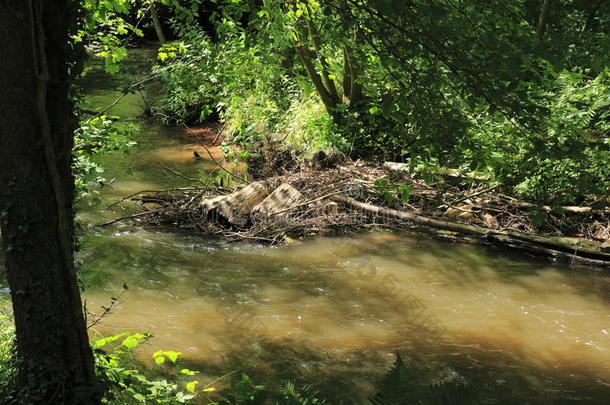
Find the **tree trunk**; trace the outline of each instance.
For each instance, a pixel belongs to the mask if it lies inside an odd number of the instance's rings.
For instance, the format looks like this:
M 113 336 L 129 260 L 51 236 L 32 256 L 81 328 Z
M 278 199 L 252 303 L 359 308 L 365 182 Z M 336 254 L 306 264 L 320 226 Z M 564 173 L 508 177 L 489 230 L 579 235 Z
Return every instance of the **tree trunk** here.
M 203 200 L 201 206 L 206 218 L 216 220 L 221 218 L 234 225 L 243 226 L 247 223 L 251 210 L 265 199 L 269 194 L 265 182 L 256 182 L 240 188 L 229 194 Z
M 7 275 L 13 303 L 19 362 L 18 402 L 32 404 L 99 404 L 101 393 L 95 373 L 92 353 L 89 344 L 73 262 L 72 242 L 73 238 L 73 179 L 71 173 L 72 138 L 76 123 L 68 96 L 69 66 L 69 30 L 75 26 L 71 16 L 76 16 L 78 4 L 69 0 L 57 0 L 49 4 L 43 0 L 8 0 L 0 3 L 0 35 L 3 39 L 0 49 L 0 202 L 0 222 Z
M 150 10 L 153 23 L 158 39 L 161 44 L 165 44 L 166 40 L 162 27 L 160 23 L 157 11 L 153 3 Z
M 336 116 L 335 108 L 337 107 L 338 102 L 328 91 L 324 85 L 322 79 L 316 70 L 311 57 L 310 50 L 301 45 L 296 45 L 295 49 L 301 60 L 302 61 L 308 75 L 326 108 L 330 115 L 334 117 Z
M 322 51 L 322 43 L 317 29 L 313 20 L 313 14 L 305 1 L 308 14 L 308 18 L 306 20 L 306 25 L 319 61 L 322 67 L 321 72 L 324 84 L 328 92 L 337 105 L 340 102 L 337 90 L 333 80 L 330 77 L 330 72 L 329 74 L 330 67 L 328 62 Z
M 342 82 L 343 92 L 343 102 L 348 103 L 351 94 L 352 72 L 350 60 L 349 49 L 346 45 L 343 48 L 343 78 Z
M 537 37 L 540 42 L 542 42 L 548 21 L 549 16 L 551 7 L 551 0 L 544 0 L 542 5 L 541 12 L 537 28 Z

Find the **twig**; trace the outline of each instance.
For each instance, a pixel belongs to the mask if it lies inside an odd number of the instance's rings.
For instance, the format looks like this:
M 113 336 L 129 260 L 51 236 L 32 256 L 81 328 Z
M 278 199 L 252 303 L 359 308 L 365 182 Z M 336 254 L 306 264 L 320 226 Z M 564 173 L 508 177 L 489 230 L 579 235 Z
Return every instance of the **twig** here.
M 106 207 L 106 211 L 107 210 L 131 198 L 144 193 L 156 193 L 158 194 L 163 192 L 178 191 L 184 191 L 201 190 L 197 187 L 184 187 L 182 188 L 173 188 L 158 190 L 143 190 L 129 195 L 116 202 L 113 203 Z
M 218 130 L 216 135 L 212 143 L 212 146 L 216 146 L 215 145 L 218 139 L 224 130 L 226 126 L 226 124 L 224 124 L 221 129 Z
M 212 161 L 222 170 L 226 172 L 233 177 L 247 184 L 250 184 L 250 182 L 240 176 L 237 175 L 228 170 L 214 158 L 214 157 L 207 146 L 197 137 L 195 137 L 195 138 L 200 145 L 205 149 L 209 156 Z M 182 124 L 185 128 L 190 130 L 191 128 L 187 125 L 183 123 Z
M 222 170 L 226 172 L 233 177 L 247 184 L 250 184 L 250 182 L 244 178 L 235 174 L 228 170 L 214 158 L 212 154 L 208 148 L 202 141 L 198 139 L 198 143 L 205 149 L 209 156 L 212 161 Z
M 273 242 L 276 240 L 274 239 L 266 238 L 262 237 L 258 237 L 249 235 L 245 235 L 241 233 L 237 232 L 233 232 L 231 233 L 227 233 L 225 234 L 231 236 L 231 235 L 235 236 L 240 239 L 238 239 L 234 241 L 241 240 L 252 239 L 265 241 L 269 242 Z
M 487 193 L 488 193 L 496 189 L 501 186 L 501 183 L 491 187 L 472 194 L 466 195 L 452 202 L 452 204 L 456 204 L 457 203 L 465 200 L 471 198 Z
M 111 297 L 111 302 L 109 307 L 101 306 L 103 311 L 98 315 L 98 313 L 92 313 L 88 312 L 87 307 L 87 303 L 85 299 L 84 304 L 85 323 L 87 321 L 87 317 L 89 314 L 93 316 L 93 320 L 91 324 L 87 324 L 87 330 L 93 327 L 99 323 L 107 316 L 111 314 L 113 310 L 117 307 L 120 302 L 121 297 L 126 293 L 128 285 L 124 284 L 124 290 L 116 297 Z
M 189 181 L 196 182 L 197 182 L 207 187 L 209 185 L 202 181 L 198 179 L 188 177 L 170 168 L 164 164 L 161 165 L 168 171 L 178 176 L 179 177 Z
M 131 219 L 159 212 L 161 211 L 161 209 L 157 209 L 157 210 L 143 212 L 118 218 L 108 222 L 101 224 L 97 226 L 104 227 L 120 221 L 128 219 Z
M 113 107 L 128 94 L 130 93 L 132 89 L 146 82 L 158 77 L 158 75 L 154 75 L 149 77 L 138 82 L 134 83 L 127 88 L 116 100 L 101 111 L 96 115 L 86 120 L 87 123 L 96 118 L 100 117 Z

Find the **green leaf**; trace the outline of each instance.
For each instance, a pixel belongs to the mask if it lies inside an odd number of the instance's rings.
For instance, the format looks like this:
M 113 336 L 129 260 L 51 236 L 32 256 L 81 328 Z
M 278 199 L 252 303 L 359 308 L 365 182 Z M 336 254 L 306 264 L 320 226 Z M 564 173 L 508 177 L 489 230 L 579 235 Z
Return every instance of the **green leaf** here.
M 111 343 L 128 334 L 125 332 L 119 334 L 103 338 L 93 341 L 93 347 L 96 348 L 100 348 L 104 346 L 109 343 Z
M 191 392 L 191 393 L 195 392 L 196 385 L 200 382 L 197 381 L 192 381 L 188 383 L 187 382 L 186 387 L 187 391 Z
M 168 358 L 168 359 L 174 363 L 175 363 L 178 357 L 183 353 L 180 352 L 168 351 L 164 353 Z
M 546 219 L 546 213 L 542 212 L 537 212 L 539 213 L 535 213 L 532 217 L 532 225 L 537 228 L 541 226 L 545 223 Z
M 126 337 L 121 344 L 123 346 L 129 349 L 132 349 L 136 347 L 140 344 L 140 340 L 138 339 L 147 339 L 149 335 L 141 334 L 136 334 Z

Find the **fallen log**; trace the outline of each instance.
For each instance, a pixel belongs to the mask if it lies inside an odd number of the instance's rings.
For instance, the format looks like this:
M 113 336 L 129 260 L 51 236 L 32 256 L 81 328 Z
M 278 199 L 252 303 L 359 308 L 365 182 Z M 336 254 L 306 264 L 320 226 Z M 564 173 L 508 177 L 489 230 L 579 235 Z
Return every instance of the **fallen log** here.
M 595 265 L 610 266 L 610 254 L 602 251 L 602 244 L 593 241 L 563 237 L 551 237 L 531 235 L 513 231 L 495 230 L 467 224 L 460 224 L 387 208 L 377 206 L 361 202 L 351 198 L 339 195 L 329 197 L 335 201 L 355 208 L 370 216 L 383 219 L 384 217 L 405 220 L 415 224 L 437 229 L 476 237 L 484 241 L 500 243 L 524 250 L 542 253 L 555 258 L 559 258 L 584 261 Z
M 525 209 L 542 211 L 548 213 L 562 213 L 585 214 L 593 214 L 606 215 L 610 214 L 610 208 L 595 209 L 591 207 L 581 206 L 562 206 L 555 208 L 547 205 L 541 206 L 535 204 L 524 202 L 511 202 L 510 205 Z
M 484 182 L 490 180 L 490 177 L 486 176 L 466 176 L 462 175 L 458 169 L 444 168 L 440 168 L 436 170 L 432 170 L 428 173 L 435 175 L 440 176 L 444 178 L 459 182 L 468 181 L 479 183 Z M 411 171 L 409 164 L 397 162 L 386 161 L 383 165 L 387 170 L 401 172 L 411 175 L 417 174 L 417 172 Z
M 201 203 L 201 207 L 206 218 L 216 218 L 220 217 L 234 225 L 243 226 L 247 223 L 252 209 L 267 197 L 269 193 L 264 182 L 256 182 L 247 185 L 229 194 L 223 195 L 209 199 L 204 199 Z
M 287 211 L 294 207 L 303 201 L 304 199 L 303 195 L 296 189 L 287 183 L 283 183 L 278 187 L 261 202 L 252 209 L 252 215 L 263 215 L 267 216 L 271 215 L 280 214 L 285 215 Z

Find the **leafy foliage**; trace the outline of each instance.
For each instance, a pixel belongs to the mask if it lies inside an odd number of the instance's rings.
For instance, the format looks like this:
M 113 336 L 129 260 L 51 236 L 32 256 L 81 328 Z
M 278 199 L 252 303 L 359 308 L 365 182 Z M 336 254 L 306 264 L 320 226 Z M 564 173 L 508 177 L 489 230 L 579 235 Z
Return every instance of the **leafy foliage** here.
M 210 405 L 263 405 L 267 399 L 268 392 L 265 386 L 259 385 L 254 385 L 251 381 L 249 376 L 242 373 L 240 378 L 234 378 L 231 382 L 230 388 L 222 391 L 221 395 L 223 399 Z
M 132 2 L 128 0 L 85 0 L 81 2 L 83 9 L 84 19 L 82 27 L 72 40 L 77 43 L 84 43 L 96 55 L 104 60 L 106 73 L 117 73 L 120 68 L 120 63 L 127 57 L 127 50 L 124 44 L 123 37 L 131 34 L 142 37 L 143 33 L 137 26 L 127 21 L 124 17 L 129 14 L 132 7 Z
M 388 0 L 335 0 L 324 2 L 301 0 L 290 3 L 272 0 L 257 4 L 245 1 L 220 2 L 214 15 L 221 46 L 231 43 L 231 56 L 222 53 L 223 69 L 240 68 L 229 75 L 211 75 L 222 90 L 214 92 L 215 104 L 234 135 L 234 142 L 247 150 L 261 134 L 278 132 L 292 135 L 291 126 L 273 124 L 303 118 L 308 121 L 298 127 L 304 138 L 323 139 L 356 157 L 405 161 L 412 167 L 445 167 L 483 174 L 491 174 L 523 196 L 542 203 L 563 204 L 597 200 L 607 194 L 607 79 L 607 29 L 610 13 L 608 6 L 569 1 L 555 4 L 541 29 L 539 4 L 524 0 L 514 2 L 424 1 L 397 2 Z M 287 104 L 294 108 L 315 97 L 319 100 L 317 118 L 311 114 L 281 115 Z M 298 95 L 290 103 L 282 102 L 282 93 Z M 320 142 L 309 142 L 306 147 L 315 149 Z M 322 114 L 330 120 L 317 126 Z M 280 93 L 271 90 L 281 82 Z M 323 134 L 310 130 L 322 126 Z
M 489 115 L 477 129 L 475 136 L 481 146 L 479 150 L 479 162 L 492 170 L 496 177 L 513 186 L 518 194 L 532 200 L 558 205 L 569 203 L 579 203 L 585 200 L 595 200 L 596 196 L 608 195 L 610 188 L 610 170 L 607 164 L 610 159 L 610 81 L 607 69 L 592 79 L 577 73 L 564 72 L 558 76 L 553 89 L 546 91 L 544 104 L 549 111 L 548 119 L 537 133 L 527 137 L 520 136 L 519 129 L 512 126 L 504 119 Z
M 318 398 L 318 392 L 309 386 L 304 386 L 301 390 L 297 390 L 293 382 L 285 382 L 282 386 L 282 393 L 280 399 L 277 403 L 277 405 L 325 405 L 329 403 L 326 400 Z
M 81 126 L 75 132 L 73 152 L 74 156 L 73 169 L 77 192 L 84 194 L 93 190 L 90 184 L 101 183 L 103 179 L 101 176 L 104 170 L 95 160 L 96 155 L 111 152 L 119 152 L 128 153 L 135 144 L 134 138 L 136 131 L 136 126 L 131 123 L 117 121 L 105 115 L 101 115 L 92 119 L 81 122 Z
M 255 384 L 247 374 L 241 373 L 232 379 L 228 387 L 217 393 L 214 384 L 235 373 L 224 375 L 207 385 L 199 387 L 199 382 L 194 378 L 199 372 L 185 368 L 181 368 L 177 364 L 182 353 L 174 351 L 159 350 L 153 353 L 152 357 L 157 367 L 164 366 L 164 374 L 156 373 L 152 370 L 142 370 L 142 366 L 134 362 L 131 356 L 133 350 L 153 337 L 149 334 L 134 334 L 123 333 L 97 339 L 92 342 L 95 355 L 97 370 L 107 388 L 103 403 L 111 405 L 148 404 L 184 404 L 193 403 L 198 395 L 208 405 L 264 405 L 270 396 L 266 386 Z M 278 405 L 325 405 L 325 401 L 316 398 L 317 393 L 307 386 L 298 391 L 292 383 L 287 382 L 283 385 L 280 397 L 272 402 Z M 168 371 L 172 371 L 173 380 L 163 377 Z M 0 373 L 4 370 L 0 366 Z M 0 351 L 0 357 L 4 352 Z
M 16 367 L 14 355 L 14 327 L 11 314 L 5 313 L 5 308 L 9 306 L 0 298 L 0 328 L 0 398 L 8 398 L 9 396 L 12 383 L 16 374 Z
M 107 388 L 104 403 L 117 405 L 150 403 L 161 404 L 180 404 L 189 403 L 200 392 L 204 393 L 213 391 L 214 387 L 205 387 L 201 390 L 196 390 L 197 381 L 188 379 L 184 382 L 169 381 L 164 378 L 153 378 L 134 367 L 128 367 L 131 351 L 149 340 L 153 336 L 149 334 L 132 334 L 122 333 L 117 335 L 101 338 L 93 341 L 92 345 L 94 349 L 97 369 Z M 181 353 L 172 351 L 159 351 L 152 354 L 156 364 L 161 365 L 167 361 L 175 365 Z M 181 368 L 178 375 L 191 377 L 198 372 L 187 369 Z M 109 346 L 113 346 L 111 350 L 107 352 L 101 349 Z
M 166 120 L 190 123 L 201 123 L 217 113 L 225 124 L 228 137 L 225 146 L 229 157 L 245 160 L 249 157 L 252 146 L 270 134 L 276 134 L 297 149 L 308 149 L 327 146 L 337 142 L 332 122 L 317 99 L 306 93 L 287 75 L 281 64 L 281 57 L 266 45 L 256 41 L 252 42 L 242 33 L 229 35 L 216 45 L 200 30 L 176 26 L 183 40 L 169 45 L 173 52 L 167 52 L 165 46 L 159 53 L 163 62 L 153 70 L 163 80 L 164 88 L 159 115 Z

